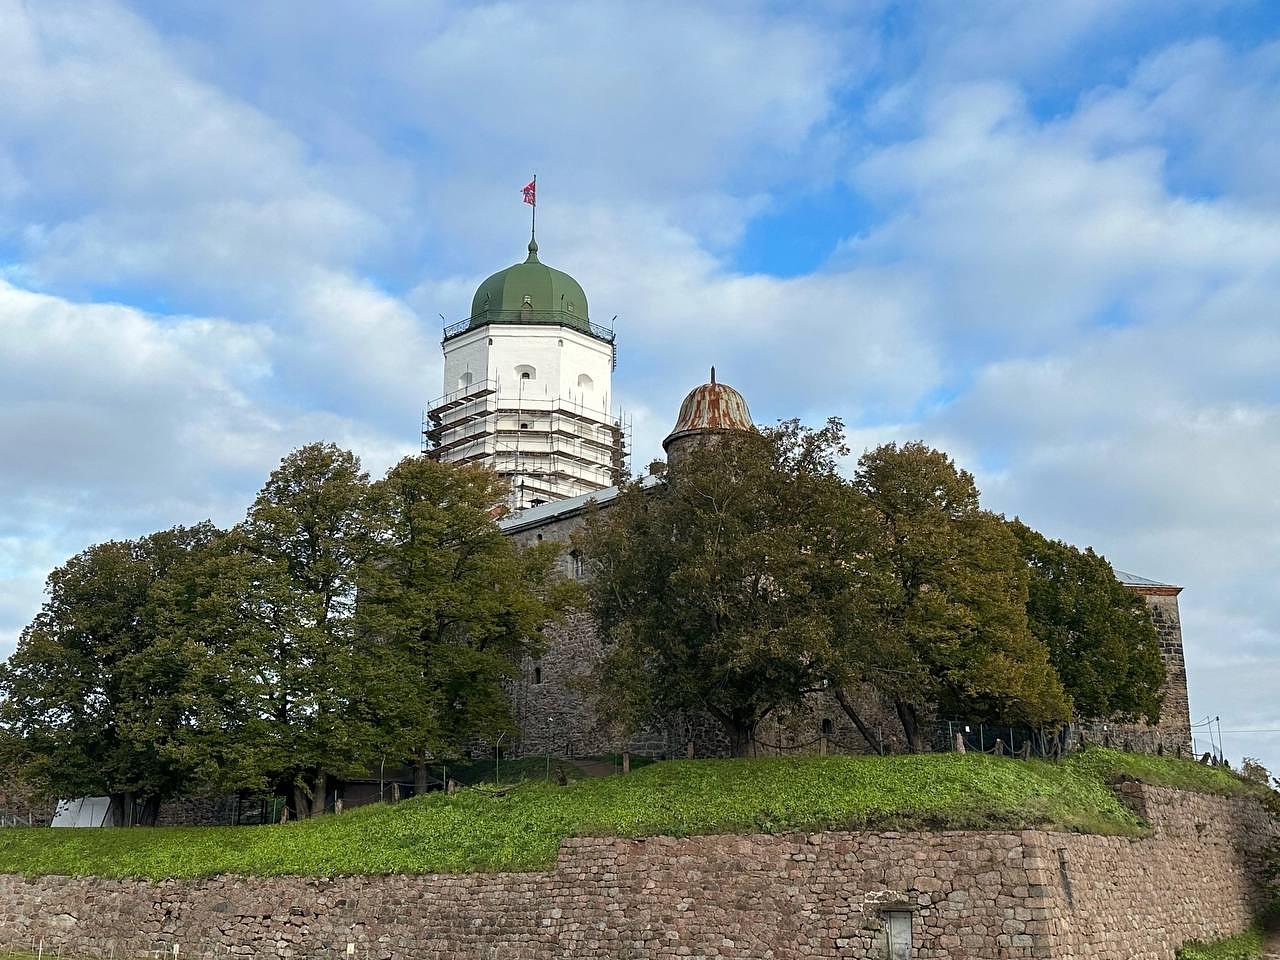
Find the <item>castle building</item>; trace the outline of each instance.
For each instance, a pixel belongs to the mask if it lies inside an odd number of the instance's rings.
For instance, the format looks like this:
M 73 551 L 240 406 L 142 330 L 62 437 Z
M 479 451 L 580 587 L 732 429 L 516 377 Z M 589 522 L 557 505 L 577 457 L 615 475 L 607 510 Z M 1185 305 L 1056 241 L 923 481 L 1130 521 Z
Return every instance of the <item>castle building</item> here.
M 424 433 L 428 456 L 447 463 L 479 463 L 490 467 L 512 485 L 512 509 L 519 510 L 602 490 L 616 484 L 624 474 L 625 446 L 624 422 L 610 412 L 612 372 L 616 361 L 614 331 L 591 322 L 586 294 L 574 278 L 539 261 L 537 240 L 530 239 L 527 259 L 492 275 L 476 290 L 468 319 L 444 328 L 444 393 L 429 407 Z
M 492 275 L 476 291 L 469 320 L 444 329 L 445 393 L 429 410 L 429 455 L 448 463 L 484 463 L 511 481 L 514 507 L 499 523 L 506 534 L 524 546 L 545 540 L 565 544 L 564 573 L 571 578 L 584 577 L 583 561 L 572 549 L 571 538 L 592 509 L 609 509 L 624 473 L 624 427 L 609 411 L 611 376 L 616 356 L 614 334 L 589 322 L 585 292 L 571 276 L 542 264 L 531 240 L 528 260 Z M 577 682 L 602 656 L 602 642 L 590 614 L 579 613 L 549 631 L 547 648 L 539 659 L 528 659 L 510 691 L 520 735 L 512 747 L 515 753 L 589 757 L 621 748 L 596 722 Z M 1076 725 L 1076 735 L 1122 748 L 1188 754 L 1192 747 L 1184 660 L 1177 597 L 1182 588 L 1117 571 L 1118 580 L 1145 599 L 1159 634 L 1167 674 L 1163 714 L 1157 726 L 1092 721 Z M 747 401 L 736 389 L 717 381 L 714 367 L 709 381 L 687 394 L 663 446 L 672 470 L 692 451 L 733 432 L 754 429 Z M 815 693 L 802 709 L 772 720 L 759 734 L 763 752 L 866 751 L 869 746 L 831 696 Z M 710 717 L 678 716 L 640 734 L 627 745 L 634 752 L 658 756 L 727 754 L 728 744 Z M 881 749 L 904 748 L 892 710 L 873 690 L 851 691 L 865 720 L 881 731 Z M 982 741 L 982 731 L 962 726 L 983 750 L 995 739 Z M 651 487 L 664 482 L 659 475 L 641 481 Z M 938 744 L 951 743 L 951 731 Z

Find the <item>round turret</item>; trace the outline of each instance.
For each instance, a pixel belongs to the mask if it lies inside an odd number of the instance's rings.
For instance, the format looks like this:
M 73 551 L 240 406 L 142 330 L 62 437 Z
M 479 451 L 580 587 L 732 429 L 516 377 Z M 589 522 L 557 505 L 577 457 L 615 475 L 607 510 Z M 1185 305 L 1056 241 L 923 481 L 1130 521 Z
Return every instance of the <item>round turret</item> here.
M 716 374 L 713 366 L 710 382 L 697 387 L 688 394 L 682 403 L 675 427 L 662 443 L 670 464 L 674 466 L 691 451 L 714 441 L 728 433 L 754 431 L 754 425 L 745 399 L 736 389 L 716 381 Z
M 473 299 L 469 329 L 489 323 L 559 323 L 590 332 L 587 298 L 582 288 L 574 278 L 539 261 L 537 242 L 530 240 L 527 261 L 513 265 L 490 276 L 478 288 Z

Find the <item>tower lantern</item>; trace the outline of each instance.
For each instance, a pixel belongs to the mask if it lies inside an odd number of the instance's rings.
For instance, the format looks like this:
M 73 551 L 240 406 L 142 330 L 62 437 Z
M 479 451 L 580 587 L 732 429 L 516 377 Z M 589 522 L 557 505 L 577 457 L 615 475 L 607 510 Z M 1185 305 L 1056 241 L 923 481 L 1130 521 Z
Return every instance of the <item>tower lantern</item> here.
M 586 294 L 574 278 L 541 262 L 536 238 L 529 239 L 527 259 L 489 276 L 476 290 L 468 319 L 446 327 L 443 335 L 444 371 L 443 395 L 430 406 L 425 434 L 429 455 L 445 463 L 484 463 L 506 479 L 512 487 L 512 507 L 516 510 L 597 491 L 617 483 L 623 474 L 625 451 L 623 424 L 610 410 L 615 347 L 613 331 L 591 323 Z

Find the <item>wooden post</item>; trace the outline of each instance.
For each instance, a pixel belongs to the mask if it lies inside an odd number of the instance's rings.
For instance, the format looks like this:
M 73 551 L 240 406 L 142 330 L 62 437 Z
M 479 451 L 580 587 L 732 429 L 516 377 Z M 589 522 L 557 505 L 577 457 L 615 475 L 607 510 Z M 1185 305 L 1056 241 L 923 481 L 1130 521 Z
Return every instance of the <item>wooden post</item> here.
M 687 744 L 687 759 L 694 759 L 695 751 L 694 742 L 691 739 Z
M 630 773 L 631 765 L 631 755 L 629 749 L 624 749 L 622 753 L 622 772 L 624 775 Z

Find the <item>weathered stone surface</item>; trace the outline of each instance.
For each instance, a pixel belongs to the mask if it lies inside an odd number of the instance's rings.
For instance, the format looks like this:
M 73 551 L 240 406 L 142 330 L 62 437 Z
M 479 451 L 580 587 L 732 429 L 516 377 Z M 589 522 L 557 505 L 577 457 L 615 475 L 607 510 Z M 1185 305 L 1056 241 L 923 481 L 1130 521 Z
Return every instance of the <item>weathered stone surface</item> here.
M 0 876 L 0 947 L 44 941 L 46 953 L 129 956 L 179 944 L 181 956 L 341 957 L 351 943 L 358 957 L 418 960 L 697 957 L 770 958 L 883 958 L 885 911 L 911 910 L 915 957 L 924 959 L 1093 958 L 1100 960 L 1167 960 L 1185 939 L 1224 936 L 1248 924 L 1261 850 L 1277 826 L 1257 803 L 1129 785 L 1124 794 L 1155 826 L 1154 836 L 1139 840 L 1043 832 L 834 832 L 803 835 L 625 839 L 586 838 L 567 840 L 552 871 L 522 874 L 316 878 L 222 878 L 158 882 Z

